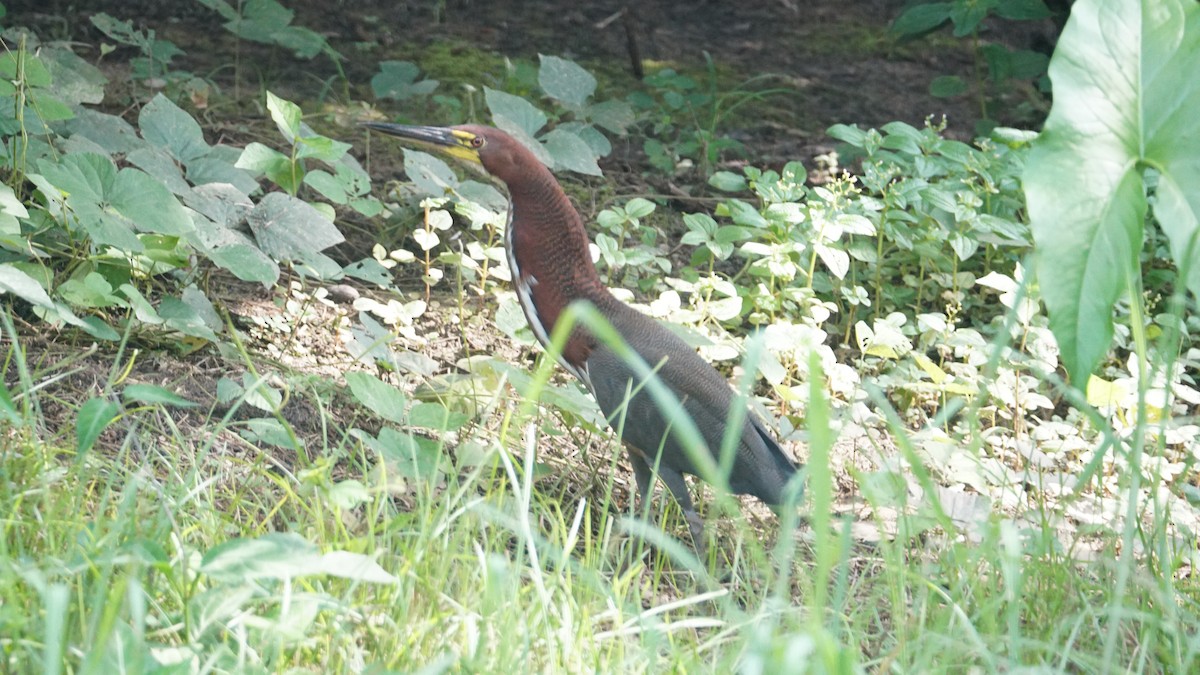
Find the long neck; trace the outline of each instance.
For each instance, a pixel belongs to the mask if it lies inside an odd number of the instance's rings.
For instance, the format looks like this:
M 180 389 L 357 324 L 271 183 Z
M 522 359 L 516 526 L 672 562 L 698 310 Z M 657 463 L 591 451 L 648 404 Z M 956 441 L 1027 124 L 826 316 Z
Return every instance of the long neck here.
M 544 170 L 528 176 L 523 180 L 509 185 L 511 203 L 510 210 L 511 243 L 521 274 L 539 289 L 538 300 L 554 300 L 563 306 L 576 299 L 597 300 L 599 294 L 607 295 L 590 255 L 588 235 L 578 213 L 550 173 Z M 539 301 L 539 311 L 549 310 L 555 314 L 563 307 L 542 307 Z
M 506 242 L 518 296 L 537 337 L 545 344 L 561 313 L 573 300 L 586 299 L 601 307 L 607 306 L 613 298 L 602 284 L 590 256 L 587 234 L 580 216 L 549 171 L 539 164 L 536 168 L 505 180 L 510 194 L 510 219 Z M 575 371 L 586 358 L 591 344 L 582 331 L 575 331 L 564 353 L 564 358 Z

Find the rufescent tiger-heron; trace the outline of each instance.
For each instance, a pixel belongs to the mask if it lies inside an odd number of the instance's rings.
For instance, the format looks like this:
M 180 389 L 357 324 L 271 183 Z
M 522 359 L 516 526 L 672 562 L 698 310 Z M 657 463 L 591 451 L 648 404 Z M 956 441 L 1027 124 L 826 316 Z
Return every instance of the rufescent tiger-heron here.
M 505 247 L 512 278 L 521 307 L 537 339 L 548 349 L 554 326 L 566 307 L 575 300 L 588 300 L 671 391 L 693 422 L 713 458 L 722 444 L 735 396 L 728 382 L 679 337 L 653 319 L 619 301 L 602 283 L 589 252 L 589 241 L 581 218 L 549 169 L 518 141 L 500 129 L 472 124 L 447 128 L 370 122 L 364 126 L 481 167 L 507 187 L 510 199 Z M 635 474 L 641 504 L 646 504 L 656 471 L 680 505 L 697 547 L 701 547 L 703 524 L 692 503 L 683 474 L 700 475 L 673 423 L 680 409 L 663 410 L 631 366 L 582 326 L 574 327 L 561 354 L 560 364 L 586 385 L 614 429 L 619 430 Z M 785 502 L 785 488 L 798 470 L 755 414 L 745 411 L 728 482 L 733 493 L 753 495 L 776 508 Z

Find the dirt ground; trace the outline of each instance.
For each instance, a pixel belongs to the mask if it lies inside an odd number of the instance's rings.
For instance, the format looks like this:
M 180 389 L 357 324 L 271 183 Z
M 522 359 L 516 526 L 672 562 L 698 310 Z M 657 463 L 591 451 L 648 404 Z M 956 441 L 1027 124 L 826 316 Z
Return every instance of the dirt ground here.
M 946 29 L 914 41 L 898 41 L 888 31 L 890 23 L 912 2 L 896 0 L 744 0 L 740 2 L 645 0 L 639 3 L 611 0 L 583 3 L 542 0 L 425 0 L 421 1 L 347 0 L 335 3 L 283 2 L 296 12 L 293 24 L 315 29 L 346 57 L 342 67 L 365 101 L 370 97 L 366 86 L 380 61 L 395 57 L 417 61 L 422 50 L 440 43 L 485 50 L 513 59 L 535 60 L 540 53 L 576 59 L 586 66 L 625 73 L 631 78 L 618 86 L 634 88 L 632 55 L 688 73 L 702 73 L 707 58 L 730 75 L 721 85 L 770 74 L 769 87 L 789 90 L 742 122 L 743 128 L 724 131 L 749 143 L 751 160 L 760 165 L 811 157 L 833 147 L 823 131 L 834 122 L 876 127 L 896 119 L 920 126 L 927 117 L 947 117 L 949 134 L 969 139 L 980 111 L 970 98 L 939 99 L 928 94 L 929 82 L 942 74 L 974 79 L 969 40 L 951 38 Z M 220 16 L 194 1 L 97 0 L 86 3 L 58 0 L 42 3 L 9 2 L 5 26 L 28 25 L 46 38 L 79 38 L 94 44 L 107 40 L 88 22 L 100 10 L 171 40 L 187 53 L 175 63 L 198 74 L 207 74 L 229 92 L 230 61 L 237 40 L 221 27 Z M 256 85 L 295 91 L 299 100 L 312 99 L 315 85 L 337 73 L 326 58 L 299 61 L 282 51 L 245 43 L 238 47 Z M 982 40 L 1022 49 L 1053 42 L 1055 22 L 1014 22 L 989 19 L 983 23 Z M 996 112 L 1000 122 L 1037 122 L 1008 118 L 1003 104 Z M 104 60 L 120 62 L 124 48 Z

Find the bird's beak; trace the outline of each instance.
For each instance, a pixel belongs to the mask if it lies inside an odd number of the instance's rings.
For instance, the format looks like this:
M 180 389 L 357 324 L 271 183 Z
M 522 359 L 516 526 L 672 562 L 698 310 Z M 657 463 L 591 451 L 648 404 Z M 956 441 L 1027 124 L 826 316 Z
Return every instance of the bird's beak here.
M 476 164 L 481 163 L 478 150 L 470 145 L 475 136 L 470 132 L 444 127 L 401 125 L 392 123 L 364 122 L 363 126 L 386 134 L 413 141 L 418 145 L 450 156 L 462 160 Z

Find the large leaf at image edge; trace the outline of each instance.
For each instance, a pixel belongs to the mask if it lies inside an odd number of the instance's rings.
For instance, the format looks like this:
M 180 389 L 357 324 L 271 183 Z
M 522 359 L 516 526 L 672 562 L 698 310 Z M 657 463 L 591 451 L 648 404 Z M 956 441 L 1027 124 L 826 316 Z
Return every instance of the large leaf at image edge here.
M 1200 254 L 1197 219 L 1200 212 L 1200 136 L 1193 131 L 1200 104 L 1200 5 L 1189 0 L 1149 0 L 1140 4 L 1114 0 L 1083 0 L 1076 2 L 1049 67 L 1055 100 L 1044 130 L 1033 145 L 1023 180 L 1037 253 L 1038 284 L 1050 314 L 1050 323 L 1073 383 L 1080 387 L 1109 348 L 1113 333 L 1112 307 L 1138 269 L 1136 257 L 1142 243 L 1145 208 L 1143 173 L 1148 166 L 1160 174 L 1154 211 L 1168 237 L 1176 264 L 1187 273 L 1188 289 L 1200 293 L 1200 265 L 1191 264 Z

